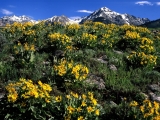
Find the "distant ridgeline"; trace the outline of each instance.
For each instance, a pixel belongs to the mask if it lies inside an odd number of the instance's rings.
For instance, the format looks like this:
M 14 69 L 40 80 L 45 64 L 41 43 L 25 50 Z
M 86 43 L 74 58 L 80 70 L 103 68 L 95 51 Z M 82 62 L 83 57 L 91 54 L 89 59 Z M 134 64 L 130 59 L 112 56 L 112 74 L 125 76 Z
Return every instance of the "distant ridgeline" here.
M 160 28 L 160 19 L 156 19 L 158 20 L 151 21 L 141 25 L 139 26 L 150 28 Z
M 42 21 L 45 21 L 49 23 L 56 22 L 61 22 L 62 24 L 66 24 L 70 23 L 71 24 L 75 23 L 78 24 L 82 24 L 87 21 L 100 22 L 107 24 L 109 24 L 113 23 L 118 25 L 122 25 L 126 24 L 131 25 L 141 25 L 151 21 L 147 18 L 142 18 L 127 14 L 128 13 L 123 14 L 113 11 L 106 7 L 103 7 L 95 11 L 89 15 L 88 16 L 74 19 L 71 19 L 69 18 L 64 15 L 58 16 L 54 16 L 50 18 L 45 19 Z M 12 15 L 14 16 L 5 16 L 0 18 L 0 26 L 5 26 L 7 23 L 11 24 L 15 22 L 28 22 L 37 23 L 38 21 L 32 19 L 24 15 L 22 16 L 18 16 Z
M 48 23 L 59 22 L 65 25 L 68 24 L 82 24 L 87 21 L 100 22 L 107 24 L 111 24 L 112 23 L 118 25 L 122 25 L 126 24 L 130 25 L 141 26 L 149 28 L 160 28 L 160 19 L 152 21 L 151 21 L 147 18 L 141 18 L 131 15 L 124 13 L 126 14 L 123 14 L 113 11 L 106 7 L 103 7 L 95 11 L 89 15 L 88 16 L 74 19 L 71 19 L 67 17 L 64 15 L 58 16 L 54 16 L 50 18 L 45 19 L 42 21 L 46 21 Z M 11 24 L 15 22 L 20 22 L 22 23 L 27 22 L 38 23 L 38 21 L 32 19 L 24 15 L 22 16 L 18 16 L 12 15 L 14 16 L 5 16 L 0 18 L 0 26 L 4 26 L 8 23 L 9 24 Z

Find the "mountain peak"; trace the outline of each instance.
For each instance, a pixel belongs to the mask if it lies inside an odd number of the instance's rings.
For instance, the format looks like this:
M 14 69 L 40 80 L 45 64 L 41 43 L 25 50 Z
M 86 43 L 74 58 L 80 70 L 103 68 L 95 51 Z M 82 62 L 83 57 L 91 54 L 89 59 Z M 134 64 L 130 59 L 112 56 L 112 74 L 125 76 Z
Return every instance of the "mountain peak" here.
M 88 16 L 81 18 L 80 17 L 77 19 L 70 19 L 64 15 L 58 16 L 54 16 L 50 18 L 43 20 L 49 23 L 56 22 L 60 22 L 64 24 L 72 23 L 76 23 L 80 24 L 86 22 L 84 21 L 90 20 L 94 22 L 102 22 L 106 24 L 110 24 L 112 23 L 120 25 L 126 24 L 133 25 L 140 25 L 150 21 L 148 18 L 142 18 L 136 17 L 132 15 L 127 14 L 123 14 L 113 11 L 106 7 L 101 7 L 101 8 L 95 11 Z M 7 23 L 11 24 L 15 22 L 30 22 L 37 23 L 36 21 L 25 15 L 19 16 L 14 15 L 12 16 L 5 16 L 1 18 L 0 19 L 0 26 L 3 26 L 7 24 Z M 73 18 L 75 17 L 70 17 Z
M 102 7 L 101 6 L 100 11 L 108 12 L 112 12 L 111 11 L 109 8 L 105 7 Z
M 0 18 L 0 26 L 4 26 L 8 23 L 9 24 L 11 24 L 15 22 L 19 22 L 23 23 L 24 22 L 29 22 L 36 23 L 38 22 L 25 15 L 19 16 L 13 15 L 11 16 L 5 16 Z
M 70 19 L 64 15 L 60 15 L 62 16 L 54 16 L 50 18 L 46 19 L 46 22 L 50 23 L 53 22 L 59 22 L 65 24 L 69 23 L 70 21 Z
M 27 16 L 24 15 L 20 16 L 13 15 L 11 16 L 5 16 L 1 18 L 4 18 L 9 19 L 15 21 L 20 21 L 27 20 L 31 20 L 31 18 Z
M 138 25 L 143 24 L 150 21 L 149 19 L 136 17 L 132 15 L 126 14 L 127 13 L 123 14 L 113 11 L 106 7 L 103 7 L 98 10 L 94 12 L 81 21 L 80 23 L 84 23 L 86 21 L 90 20 L 96 22 L 102 22 L 106 24 L 115 23 L 113 24 L 123 25 L 123 24 Z

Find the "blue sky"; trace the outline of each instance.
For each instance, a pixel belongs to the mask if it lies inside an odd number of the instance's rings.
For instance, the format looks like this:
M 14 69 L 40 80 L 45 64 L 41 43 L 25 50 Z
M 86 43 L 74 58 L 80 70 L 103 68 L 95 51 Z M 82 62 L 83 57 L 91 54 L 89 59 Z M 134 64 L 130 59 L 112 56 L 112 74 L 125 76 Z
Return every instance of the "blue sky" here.
M 18 16 L 25 15 L 30 17 L 36 20 L 40 20 L 49 18 L 53 16 L 59 16 L 64 15 L 70 18 L 73 18 L 87 16 L 94 11 L 99 9 L 102 7 L 107 7 L 112 10 L 122 14 L 127 13 L 134 16 L 139 17 L 150 18 L 148 19 L 153 20 L 160 19 L 160 0 L 158 1 L 154 1 L 152 0 L 148 1 L 128 0 L 79 0 L 1 0 L 0 5 L 0 17 L 7 16 L 15 15 Z

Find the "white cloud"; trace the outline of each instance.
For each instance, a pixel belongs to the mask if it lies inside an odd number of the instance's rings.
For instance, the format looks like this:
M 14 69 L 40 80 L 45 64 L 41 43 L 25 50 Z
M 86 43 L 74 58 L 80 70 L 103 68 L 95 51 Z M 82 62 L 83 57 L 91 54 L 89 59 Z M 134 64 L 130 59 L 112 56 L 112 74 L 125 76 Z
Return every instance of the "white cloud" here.
M 2 9 L 1 12 L 2 14 L 9 15 L 13 14 L 14 13 L 10 11 L 5 9 Z
M 8 5 L 8 7 L 12 8 L 16 8 L 15 7 L 14 5 Z
M 78 16 L 74 16 L 72 17 L 68 17 L 72 20 L 79 19 L 82 17 Z
M 160 5 L 160 2 L 156 2 L 157 5 Z
M 89 13 L 93 13 L 93 11 L 83 10 L 79 10 L 76 12 L 80 12 Z
M 139 1 L 134 4 L 142 5 L 146 5 L 144 4 L 149 5 L 153 5 L 151 2 L 147 1 Z

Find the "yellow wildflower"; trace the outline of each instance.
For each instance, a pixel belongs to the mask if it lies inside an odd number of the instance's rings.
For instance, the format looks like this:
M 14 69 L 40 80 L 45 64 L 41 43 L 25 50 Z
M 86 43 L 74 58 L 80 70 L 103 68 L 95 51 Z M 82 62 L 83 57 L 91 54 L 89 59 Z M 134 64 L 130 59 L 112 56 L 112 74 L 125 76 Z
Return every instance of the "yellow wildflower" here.
M 46 98 L 45 99 L 45 100 L 48 104 L 50 101 L 50 100 Z
M 140 106 L 140 109 L 143 114 L 144 112 L 144 106 Z
M 132 101 L 130 104 L 130 106 L 134 106 L 132 107 L 138 106 L 138 103 L 136 101 Z
M 32 51 L 35 51 L 35 46 L 32 44 L 30 47 L 31 52 Z
M 71 99 L 71 96 L 70 95 L 66 95 L 67 100 L 68 99 Z
M 82 100 L 81 106 L 83 106 L 83 107 L 88 105 L 83 101 Z
M 79 116 L 77 120 L 86 120 L 82 117 L 84 116 L 80 116 L 80 118 Z
M 97 103 L 97 100 L 93 98 L 92 101 L 93 105 L 95 105 L 96 107 Z
M 76 98 L 78 98 L 78 94 L 76 93 L 72 93 L 71 91 L 71 95 Z
M 62 97 L 60 96 L 58 96 L 55 98 L 56 102 L 61 102 L 62 101 Z
M 94 111 L 94 109 L 90 106 L 88 107 L 87 108 L 87 112 L 90 113 Z
M 72 106 L 68 106 L 67 109 L 69 112 L 69 114 L 72 114 L 75 110 Z
M 65 120 L 71 120 L 71 115 L 66 116 L 65 117 L 64 116 Z
M 18 94 L 16 93 L 12 94 L 10 94 L 6 97 L 8 97 L 8 101 L 11 102 L 15 102 L 17 100 L 18 96 Z
M 85 100 L 87 97 L 85 94 L 82 94 L 82 98 Z
M 158 103 L 155 101 L 153 102 L 155 110 L 158 111 L 159 107 L 159 103 Z
M 80 108 L 79 106 L 77 109 L 77 112 L 81 112 L 82 110 L 81 106 Z
M 98 117 L 99 115 L 99 109 L 97 109 L 96 111 L 95 109 L 95 113 Z

